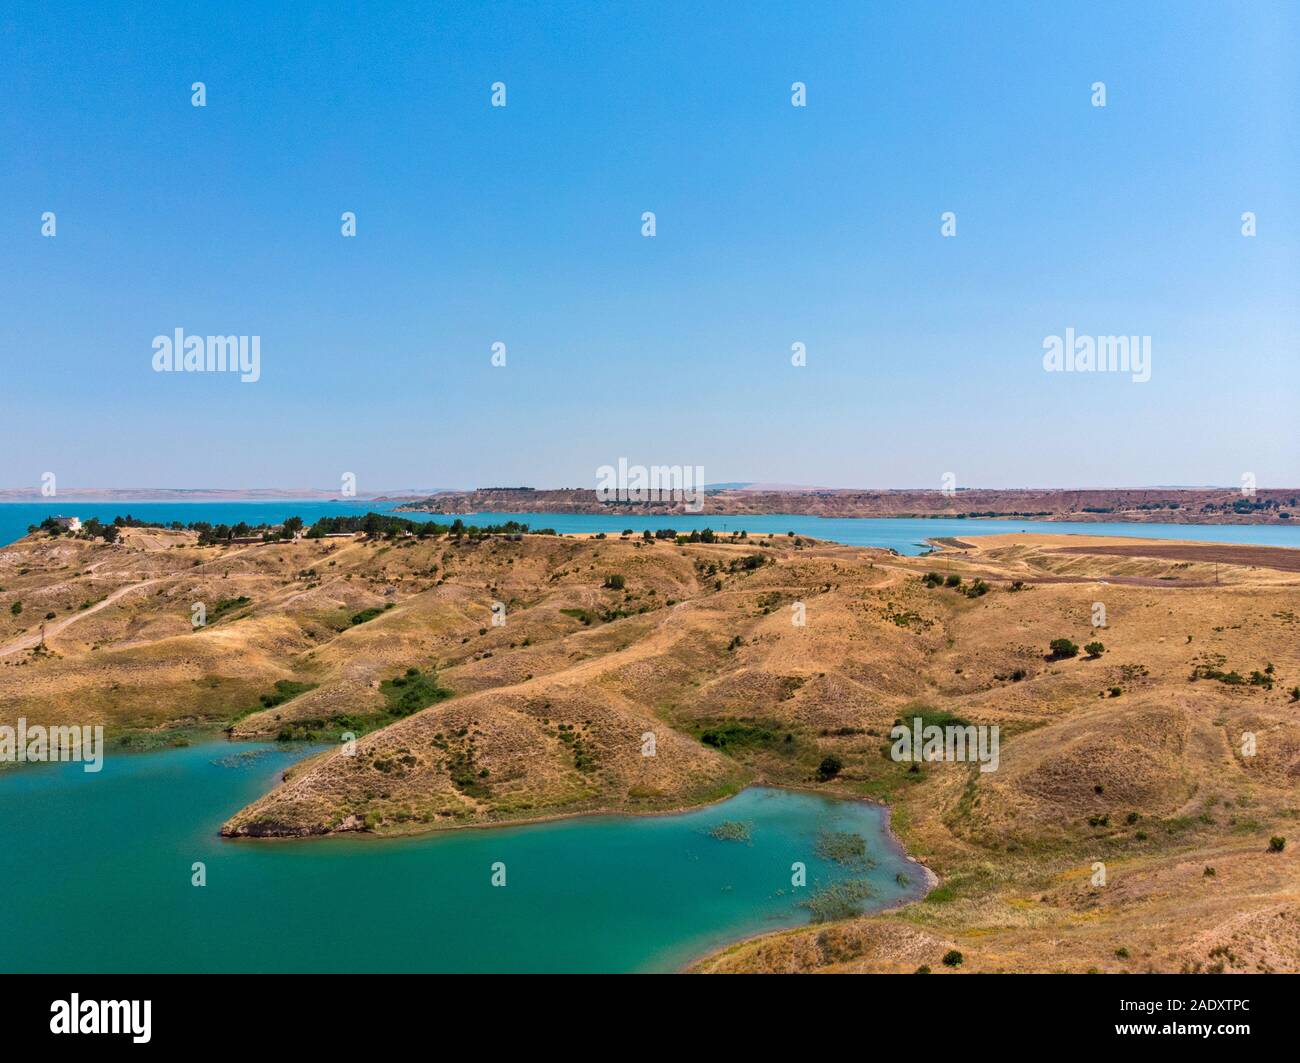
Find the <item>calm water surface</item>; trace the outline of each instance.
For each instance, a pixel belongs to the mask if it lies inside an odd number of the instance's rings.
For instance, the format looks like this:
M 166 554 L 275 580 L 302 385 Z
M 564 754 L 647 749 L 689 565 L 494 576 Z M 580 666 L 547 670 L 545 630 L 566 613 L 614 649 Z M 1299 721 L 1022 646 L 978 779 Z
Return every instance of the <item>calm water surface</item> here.
M 892 548 L 903 554 L 916 555 L 928 549 L 926 538 L 1028 532 L 1172 539 L 1296 547 L 1300 549 L 1300 528 L 1283 525 L 1166 525 L 1114 522 L 1083 523 L 1010 520 L 866 518 L 823 518 L 789 514 L 737 517 L 680 515 L 652 517 L 589 515 L 480 513 L 460 517 L 467 523 L 488 524 L 514 520 L 563 533 L 598 532 L 616 533 L 629 527 L 636 532 L 671 527 L 683 532 L 708 527 L 718 530 L 801 534 L 851 545 Z M 0 503 L 0 545 L 24 536 L 28 527 L 55 513 L 108 520 L 126 512 L 146 521 L 160 522 L 205 520 L 214 523 L 276 523 L 291 515 L 299 515 L 309 524 L 321 516 L 392 510 L 392 506 L 362 502 L 311 501 L 154 503 Z M 447 522 L 455 518 L 408 512 L 405 517 Z
M 750 789 L 727 802 L 679 816 L 581 819 L 517 828 L 459 831 L 407 840 L 348 838 L 276 842 L 224 841 L 216 833 L 221 821 L 264 792 L 303 750 L 217 743 L 159 753 L 109 756 L 99 776 L 66 764 L 0 771 L 0 898 L 6 921 L 0 936 L 0 971 L 610 971 L 671 969 L 730 940 L 807 921 L 799 901 L 829 882 L 862 875 L 816 857 L 816 838 L 825 829 L 861 833 L 876 864 L 867 874 L 875 889 L 874 906 L 888 906 L 919 890 L 920 876 L 887 836 L 880 808 L 763 788 Z M 1019 532 L 1129 536 L 1300 547 L 1300 529 L 1283 526 L 1211 526 L 997 520 L 825 519 L 798 515 L 650 517 L 483 513 L 462 519 L 483 524 L 513 519 L 565 533 L 673 528 L 786 532 L 912 554 L 924 552 L 926 538 Z M 280 502 L 0 504 L 0 544 L 14 541 L 51 512 L 106 519 L 127 511 L 144 520 L 273 523 L 295 513 L 305 519 L 381 508 L 372 503 Z M 707 833 L 726 819 L 747 822 L 753 834 L 748 842 L 719 841 Z M 789 869 L 795 860 L 807 864 L 809 888 L 793 894 Z M 507 887 L 490 886 L 491 865 L 506 863 Z M 207 887 L 190 886 L 192 863 L 207 866 Z M 912 878 L 907 888 L 894 881 L 900 870 Z
M 0 770 L 0 971 L 669 971 L 731 940 L 808 921 L 800 902 L 822 884 L 867 876 L 874 886 L 873 908 L 888 906 L 921 892 L 922 875 L 888 837 L 880 807 L 767 788 L 752 788 L 718 805 L 674 816 L 577 818 L 522 827 L 454 831 L 408 839 L 350 837 L 279 841 L 228 840 L 217 835 L 221 821 L 269 788 L 304 748 L 218 742 L 155 753 L 108 755 L 98 776 L 69 763 Z M 826 829 L 860 833 L 876 866 L 863 873 L 817 858 L 816 839 Z M 749 824 L 749 842 L 722 841 L 708 833 L 725 820 Z M 805 862 L 809 888 L 791 890 L 791 863 Z M 206 863 L 207 886 L 191 886 L 192 863 Z M 507 886 L 490 885 L 493 863 L 506 864 Z M 901 870 L 912 880 L 906 888 L 894 879 Z

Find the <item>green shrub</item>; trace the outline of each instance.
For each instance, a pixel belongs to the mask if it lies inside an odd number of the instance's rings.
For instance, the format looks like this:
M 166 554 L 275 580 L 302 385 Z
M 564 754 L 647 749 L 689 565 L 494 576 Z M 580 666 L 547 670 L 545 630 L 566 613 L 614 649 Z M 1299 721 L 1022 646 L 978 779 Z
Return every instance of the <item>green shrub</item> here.
M 1071 658 L 1077 656 L 1079 649 L 1077 645 L 1067 638 L 1056 638 L 1049 643 L 1050 656 L 1056 659 Z
M 1285 838 L 1281 836 L 1272 836 L 1269 841 L 1269 852 L 1281 853 L 1284 850 L 1286 842 Z
M 963 956 L 960 951 L 953 949 L 945 953 L 942 959 L 943 964 L 950 967 L 956 967 L 961 965 L 963 961 Z
M 301 694 L 314 688 L 316 684 L 302 683 L 289 680 L 280 680 L 275 683 L 274 693 L 259 695 L 259 701 L 264 708 L 273 708 Z
M 252 602 L 246 595 L 235 598 L 219 600 L 214 608 L 208 612 L 206 620 L 208 625 L 214 624 L 226 614 Z
M 1085 652 L 1092 658 L 1098 658 L 1104 651 L 1104 645 L 1098 641 L 1094 641 L 1086 644 L 1084 647 Z
M 704 730 L 700 736 L 700 741 L 704 744 L 720 750 L 752 748 L 766 746 L 776 741 L 777 735 L 767 727 L 758 724 L 741 721 L 728 721 Z
M 405 676 L 381 682 L 381 690 L 387 702 L 388 712 L 395 716 L 408 716 L 436 702 L 451 696 L 451 691 L 439 686 L 433 673 L 424 674 L 415 669 L 408 669 Z
M 837 757 L 833 755 L 828 755 L 823 759 L 818 768 L 818 778 L 822 781 L 827 781 L 837 776 L 842 769 L 843 765 L 841 760 Z

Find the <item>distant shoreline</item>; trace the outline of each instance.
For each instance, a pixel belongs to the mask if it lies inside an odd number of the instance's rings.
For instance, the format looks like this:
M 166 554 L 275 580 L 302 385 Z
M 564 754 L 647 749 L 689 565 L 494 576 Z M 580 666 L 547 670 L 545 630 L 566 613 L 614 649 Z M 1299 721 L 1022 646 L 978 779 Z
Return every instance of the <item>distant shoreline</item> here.
M 278 494 L 252 495 L 244 493 L 193 492 L 142 494 L 118 494 L 111 492 L 96 495 L 84 492 L 62 492 L 54 497 L 0 493 L 0 504 L 93 504 L 133 503 L 172 504 L 225 502 L 229 503 L 296 502 L 355 504 L 361 505 L 396 501 L 395 497 L 366 496 L 355 498 L 341 498 L 336 494 Z
M 519 488 L 436 493 L 422 499 L 378 498 L 400 512 L 424 512 L 457 515 L 482 512 L 651 517 L 715 517 L 738 518 L 778 515 L 832 518 L 1068 521 L 1082 523 L 1223 524 L 1300 524 L 1300 488 L 1260 488 L 1249 494 L 1230 488 L 1127 489 L 905 490 L 901 491 L 707 489 L 693 497 L 698 509 L 674 498 L 650 502 L 605 502 L 591 489 L 542 490 Z
M 453 517 L 484 513 L 547 516 L 589 516 L 637 521 L 707 518 L 732 521 L 772 517 L 892 520 L 1020 521 L 1175 526 L 1300 526 L 1300 488 L 1259 488 L 1251 494 L 1228 488 L 1046 489 L 927 491 L 707 489 L 697 497 L 698 509 L 678 501 L 603 503 L 593 490 L 568 488 L 553 490 L 521 488 L 341 497 L 337 492 L 280 489 L 225 491 L 217 489 L 67 489 L 49 498 L 25 489 L 0 489 L 0 504 L 49 507 L 52 515 L 69 506 L 220 505 L 334 505 L 396 513 L 420 513 Z

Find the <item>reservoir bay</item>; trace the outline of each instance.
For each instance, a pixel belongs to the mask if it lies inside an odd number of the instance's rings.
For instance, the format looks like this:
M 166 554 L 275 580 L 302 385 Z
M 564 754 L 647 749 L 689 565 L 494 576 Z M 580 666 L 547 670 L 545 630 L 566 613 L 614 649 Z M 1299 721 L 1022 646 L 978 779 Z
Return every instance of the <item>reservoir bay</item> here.
M 346 837 L 272 842 L 221 839 L 216 831 L 227 817 L 274 786 L 284 769 L 312 749 L 301 745 L 205 743 L 141 755 L 110 752 L 99 775 L 71 763 L 0 770 L 0 896 L 7 918 L 0 940 L 0 969 L 11 971 L 393 971 L 669 971 L 734 940 L 808 922 L 807 900 L 834 883 L 870 881 L 866 911 L 890 907 L 921 895 L 924 871 L 905 857 L 888 832 L 883 808 L 756 786 L 722 803 L 676 815 L 645 817 L 598 816 L 499 828 L 455 830 L 409 838 Z M 665 528 L 788 533 L 918 555 L 931 538 L 1021 532 L 1123 536 L 1298 547 L 1300 529 L 1276 525 L 1190 525 L 939 519 L 592 515 L 482 513 L 459 518 L 469 525 L 517 521 L 567 534 Z M 66 503 L 0 503 L 0 543 L 12 542 L 50 513 L 107 519 L 126 512 L 150 522 L 274 523 L 297 514 L 309 524 L 320 516 L 393 510 L 372 502 L 320 502 Z M 873 866 L 857 869 L 820 856 L 818 840 L 829 832 L 861 836 Z M 796 891 L 790 882 L 794 863 L 806 864 L 807 884 Z M 711 834 L 723 823 L 744 824 L 731 841 Z M 205 864 L 207 885 L 191 885 L 194 863 Z M 492 886 L 493 864 L 505 864 L 506 886 Z M 411 519 L 447 522 L 455 518 L 411 512 Z
M 670 528 L 683 532 L 699 529 L 795 534 L 857 546 L 891 548 L 905 555 L 919 555 L 929 549 L 926 539 L 1016 533 L 1073 534 L 1167 539 L 1300 548 L 1300 528 L 1279 524 L 1215 525 L 937 518 L 823 518 L 799 514 L 633 516 L 626 514 L 483 513 L 450 516 L 412 512 L 397 514 L 412 519 L 485 525 L 515 520 L 536 529 L 550 528 L 561 534 L 634 531 Z M 0 546 L 14 542 L 47 516 L 59 514 L 111 521 L 115 516 L 128 514 L 149 522 L 272 523 L 297 514 L 309 525 L 322 516 L 395 512 L 393 503 L 325 501 L 147 502 L 78 503 L 53 500 L 39 503 L 0 503 Z
M 893 907 L 925 892 L 924 870 L 907 859 L 887 830 L 885 809 L 869 804 L 756 786 L 720 803 L 674 815 L 580 817 L 521 826 L 455 830 L 406 838 L 338 837 L 282 841 L 229 840 L 216 833 L 223 819 L 273 785 L 287 766 L 312 750 L 275 743 L 237 744 L 215 741 L 154 753 L 108 754 L 101 773 L 85 773 L 77 763 L 0 770 L 0 896 L 6 916 L 0 939 L 0 969 L 13 972 L 318 972 L 670 971 L 733 940 L 810 921 L 803 902 L 833 883 L 870 881 L 865 911 Z M 817 853 L 828 832 L 861 836 L 871 863 L 866 867 L 841 864 Z M 716 837 L 712 833 L 722 824 L 744 824 L 741 841 Z M 791 888 L 792 864 L 806 864 L 807 886 Z M 206 886 L 191 885 L 195 862 L 206 865 Z M 493 864 L 505 864 L 506 886 L 492 886 Z

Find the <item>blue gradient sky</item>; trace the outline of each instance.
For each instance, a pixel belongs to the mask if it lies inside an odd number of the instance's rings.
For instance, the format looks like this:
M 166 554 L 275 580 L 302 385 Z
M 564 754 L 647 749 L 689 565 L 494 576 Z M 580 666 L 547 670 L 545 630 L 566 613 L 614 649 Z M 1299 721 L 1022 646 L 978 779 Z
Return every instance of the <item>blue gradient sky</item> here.
M 745 4 L 524 4 L 440 5 L 30 4 L 0 12 L 0 349 L 3 373 L 0 486 L 34 485 L 47 469 L 68 486 L 334 486 L 350 470 L 365 490 L 495 484 L 593 486 L 596 466 L 617 461 L 703 464 L 708 479 L 934 488 L 947 470 L 965 487 L 1236 483 L 1250 470 L 1262 486 L 1300 486 L 1300 10 L 1295 4 Z M 262 381 L 151 372 L 151 338 L 175 330 L 262 336 Z M 1153 379 L 1043 372 L 1042 339 L 1065 331 L 1152 335 Z M 940 212 L 958 212 L 958 237 L 939 237 Z M 339 236 L 341 211 L 358 212 L 358 238 Z M 509 107 L 488 106 L 494 80 L 508 83 Z M 1256 211 L 1260 235 L 1243 239 L 1238 215 Z M 793 80 L 808 83 L 808 107 L 789 106 Z M 641 211 L 657 212 L 658 236 L 640 237 Z M 58 212 L 58 237 L 40 237 L 44 210 Z M 494 340 L 508 343 L 508 367 L 489 366 Z M 208 107 L 190 106 L 192 81 L 207 83 Z M 808 366 L 789 366 L 793 341 L 807 343 Z M 1108 107 L 1089 106 L 1095 80 L 1107 83 Z

